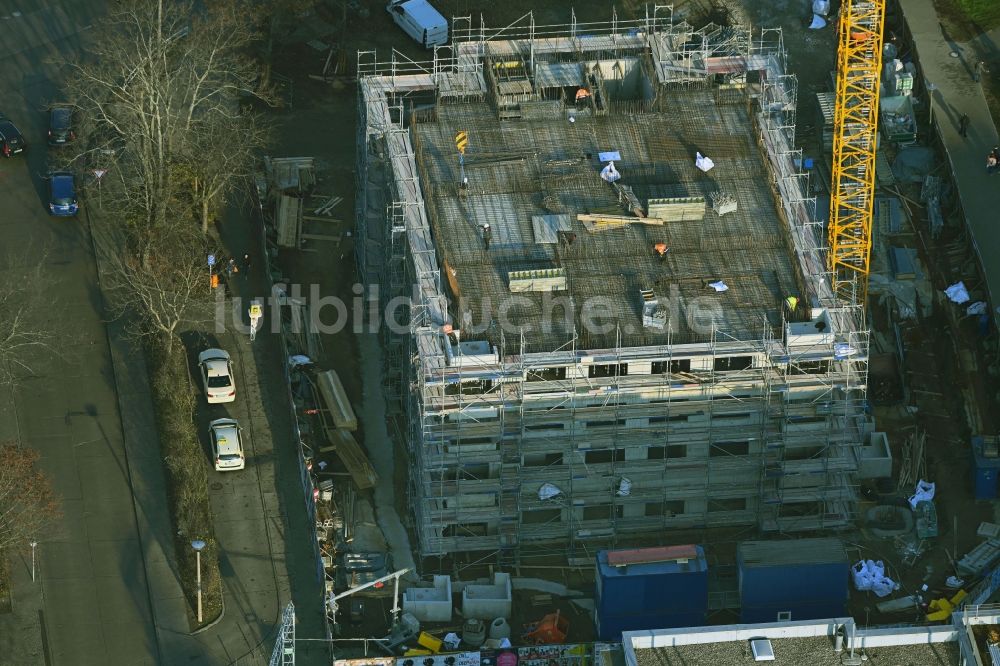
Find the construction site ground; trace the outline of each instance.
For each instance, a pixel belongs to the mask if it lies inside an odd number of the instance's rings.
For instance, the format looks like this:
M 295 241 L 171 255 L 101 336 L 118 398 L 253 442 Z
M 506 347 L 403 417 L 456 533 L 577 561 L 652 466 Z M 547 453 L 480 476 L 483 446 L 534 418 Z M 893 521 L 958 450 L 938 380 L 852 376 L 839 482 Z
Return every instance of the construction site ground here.
M 942 237 L 930 240 L 917 185 L 902 185 L 898 192 L 909 204 L 913 234 L 902 234 L 893 244 L 914 247 L 936 295 L 930 316 L 899 325 L 905 353 L 906 400 L 873 407 L 878 429 L 887 432 L 898 476 L 906 440 L 922 432 L 926 435 L 922 468 L 913 461 L 910 470 L 937 484 L 936 501 L 940 534 L 912 564 L 905 564 L 893 541 L 874 538 L 864 528 L 842 534 L 856 557 L 885 561 L 890 576 L 902 583 L 898 596 L 929 585 L 931 597 L 952 573 L 952 562 L 981 541 L 975 534 L 980 522 L 995 520 L 997 502 L 977 502 L 972 497 L 970 436 L 976 432 L 995 433 L 997 383 L 988 372 L 987 345 L 996 346 L 996 332 L 984 338 L 975 319 L 946 300 L 941 290 L 961 278 L 974 290 L 976 269 L 956 210 L 951 210 Z M 356 296 L 352 238 L 348 235 L 354 215 L 354 178 L 357 102 L 356 82 L 352 79 L 356 51 L 377 49 L 386 61 L 392 49 L 419 62 L 430 58 L 392 23 L 381 2 L 369 1 L 348 12 L 346 28 L 311 35 L 305 28 L 276 52 L 274 72 L 291 78 L 294 91 L 292 108 L 278 112 L 279 156 L 315 156 L 320 177 L 317 192 L 344 198 L 332 214 L 343 221 L 344 233 L 340 242 L 312 241 L 307 251 L 286 251 L 280 259 L 288 277 L 301 284 L 319 284 L 323 295 L 335 295 L 350 303 Z M 358 515 L 370 528 L 356 530 L 356 551 L 382 548 L 387 543 L 397 567 L 412 561 L 410 552 L 401 553 L 411 519 L 407 506 L 406 452 L 384 432 L 400 428 L 399 414 L 383 411 L 377 338 L 370 331 L 356 335 L 348 325 L 337 333 L 323 336 L 321 366 L 337 370 L 361 420 L 359 437 L 382 480 L 376 492 L 360 491 Z M 834 28 L 807 30 L 807 3 L 796 0 L 727 0 L 724 12 L 700 2 L 674 2 L 677 12 L 686 11 L 691 21 L 747 20 L 754 26 L 783 27 L 790 69 L 800 80 L 798 140 L 806 155 L 822 160 L 815 93 L 830 90 L 835 58 Z M 478 0 L 434 0 L 443 15 L 484 15 L 488 26 L 502 26 L 533 10 L 538 24 L 569 24 L 569 4 L 514 0 L 499 4 Z M 757 537 L 753 528 L 711 532 L 695 531 L 662 535 L 661 543 L 703 543 L 714 561 L 731 563 L 736 541 Z M 554 554 L 550 560 L 536 560 L 513 575 L 547 579 L 591 595 L 592 568 L 566 567 L 565 558 Z M 443 558 L 424 562 L 420 572 L 425 577 L 437 570 L 465 580 L 489 575 L 489 560 Z M 370 636 L 384 634 L 391 598 L 369 602 L 365 623 L 345 629 L 345 635 Z M 850 612 L 873 623 L 921 620 L 919 614 L 878 616 L 873 594 L 852 592 Z M 610 8 L 604 0 L 579 0 L 572 3 L 578 21 L 608 20 Z M 514 628 L 548 611 L 531 603 L 538 592 L 518 592 Z M 329 52 L 305 43 L 317 39 L 341 51 L 339 75 L 319 80 Z M 872 326 L 885 345 L 896 337 L 883 308 L 873 308 Z M 913 491 L 912 485 L 896 490 L 894 484 L 876 490 L 901 502 Z M 589 622 L 583 617 L 573 622 L 572 639 L 589 639 Z M 631 0 L 619 7 L 619 17 L 640 17 L 643 5 Z M 340 11 L 320 15 L 309 25 L 339 26 Z M 733 614 L 723 611 L 709 619 L 716 622 L 734 622 Z M 887 26 L 895 26 L 900 16 L 891 10 Z M 925 137 L 928 117 L 924 107 L 921 119 Z M 861 509 L 875 505 L 866 499 Z

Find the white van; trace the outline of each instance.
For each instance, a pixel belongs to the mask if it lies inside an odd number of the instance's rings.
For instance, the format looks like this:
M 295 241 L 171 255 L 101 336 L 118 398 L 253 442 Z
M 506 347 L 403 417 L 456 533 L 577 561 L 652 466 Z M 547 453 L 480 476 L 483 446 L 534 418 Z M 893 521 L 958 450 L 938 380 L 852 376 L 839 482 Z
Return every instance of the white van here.
M 426 48 L 447 44 L 448 38 L 448 25 L 444 17 L 426 0 L 389 0 L 387 10 L 392 16 L 393 20 L 411 37 Z

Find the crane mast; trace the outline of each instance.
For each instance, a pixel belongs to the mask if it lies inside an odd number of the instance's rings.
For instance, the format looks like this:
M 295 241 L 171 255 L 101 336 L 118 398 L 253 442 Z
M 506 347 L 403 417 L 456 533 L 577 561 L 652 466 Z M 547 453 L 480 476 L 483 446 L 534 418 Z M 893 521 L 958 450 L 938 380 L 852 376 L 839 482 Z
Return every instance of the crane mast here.
M 871 257 L 875 176 L 876 141 L 878 128 L 879 88 L 886 0 L 844 0 L 839 21 L 830 220 L 828 228 L 828 262 L 833 290 L 839 299 L 852 303 L 864 304 L 867 294 Z

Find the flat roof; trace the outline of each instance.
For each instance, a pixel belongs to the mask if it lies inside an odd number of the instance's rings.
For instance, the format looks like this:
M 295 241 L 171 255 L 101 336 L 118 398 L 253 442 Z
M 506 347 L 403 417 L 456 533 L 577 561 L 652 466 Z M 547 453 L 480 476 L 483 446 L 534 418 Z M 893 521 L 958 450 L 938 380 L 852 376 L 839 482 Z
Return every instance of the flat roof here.
M 738 558 L 743 568 L 796 565 L 803 564 L 848 564 L 848 556 L 842 540 L 831 537 L 829 538 L 813 538 L 790 540 L 752 541 L 741 542 L 737 548 Z
M 508 345 L 517 326 L 525 327 L 525 351 L 549 351 L 567 343 L 576 328 L 579 348 L 629 347 L 710 341 L 713 321 L 719 332 L 742 341 L 763 338 L 766 324 L 776 334 L 781 322 L 781 300 L 799 292 L 785 230 L 772 194 L 770 168 L 755 139 L 751 113 L 738 94 L 738 103 L 719 103 L 716 89 L 660 90 L 664 110 L 593 117 L 578 114 L 572 124 L 559 108 L 541 119 L 500 121 L 486 101 L 439 103 L 432 117 L 413 124 L 422 187 L 435 244 L 453 297 L 456 327 L 484 330 L 476 334 L 500 346 L 500 327 L 495 325 L 505 314 Z M 591 233 L 576 217 L 579 213 L 628 215 L 613 187 L 600 178 L 599 152 L 618 151 L 619 185 L 629 185 L 644 208 L 651 197 L 705 197 L 708 209 L 703 219 L 667 222 L 663 225 L 632 224 Z M 508 273 L 545 269 L 564 269 L 567 290 L 546 294 L 530 291 L 511 294 Z M 674 331 L 643 327 L 641 290 L 651 290 L 658 299 L 672 299 L 667 309 Z M 462 192 L 455 138 L 460 131 L 469 134 L 464 170 L 470 186 Z M 736 199 L 737 211 L 720 216 L 711 210 L 711 194 L 720 191 Z M 568 214 L 556 224 L 576 235 L 571 245 L 532 217 Z M 604 313 L 602 330 L 583 325 L 580 314 L 587 304 Z M 543 309 L 550 298 L 567 297 L 575 316 L 567 318 L 563 307 L 549 307 L 554 316 L 544 318 Z M 694 166 L 696 151 L 712 159 L 716 166 L 706 174 Z M 663 260 L 656 256 L 653 245 L 663 242 L 670 248 Z M 481 225 L 487 223 L 492 231 L 488 251 L 485 247 Z M 708 284 L 722 280 L 729 289 L 719 294 Z M 698 326 L 691 328 L 688 314 L 695 312 Z
M 720 642 L 657 648 L 635 649 L 637 666 L 724 666 L 755 663 L 751 653 L 749 641 L 727 641 Z M 870 659 L 864 663 L 893 665 L 920 666 L 944 666 L 959 663 L 960 649 L 956 641 L 908 645 L 872 647 L 863 649 Z M 842 666 L 842 656 L 849 654 L 849 648 L 840 653 L 835 653 L 831 637 L 815 637 L 770 639 L 775 657 L 774 661 L 760 663 L 794 666 Z
M 703 548 L 695 545 L 683 545 L 681 546 L 655 547 L 631 550 L 610 551 L 606 550 L 598 551 L 597 560 L 600 575 L 606 578 L 622 578 L 663 574 L 704 573 L 708 568 Z

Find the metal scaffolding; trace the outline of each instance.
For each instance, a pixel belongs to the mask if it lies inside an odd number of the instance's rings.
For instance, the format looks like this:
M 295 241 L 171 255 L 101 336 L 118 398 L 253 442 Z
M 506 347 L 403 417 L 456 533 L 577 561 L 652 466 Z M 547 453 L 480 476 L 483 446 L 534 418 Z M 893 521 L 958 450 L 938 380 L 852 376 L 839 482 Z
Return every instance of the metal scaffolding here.
M 562 552 L 572 559 L 600 547 L 671 529 L 750 525 L 762 532 L 798 532 L 844 528 L 855 519 L 858 459 L 873 427 L 865 411 L 868 343 L 859 309 L 837 302 L 830 286 L 822 235 L 794 139 L 797 81 L 785 73 L 781 31 L 690 27 L 673 21 L 671 9 L 658 6 L 640 21 L 537 27 L 531 15 L 500 30 L 474 29 L 470 18 L 455 20 L 453 46 L 436 50 L 432 63 L 377 62 L 373 53 L 359 54 L 359 268 L 387 297 L 409 295 L 407 330 L 384 334 L 390 394 L 405 414 L 410 462 L 409 494 L 422 556 L 478 551 L 495 552 L 501 564 L 516 564 L 529 552 Z M 599 179 L 590 150 L 620 149 L 631 187 L 649 197 L 685 197 L 722 191 L 739 212 L 645 228 L 637 224 L 592 233 L 571 215 L 620 208 L 622 198 Z M 567 274 L 564 297 L 571 305 L 595 294 L 608 297 L 614 326 L 605 332 L 589 331 L 575 315 L 543 331 L 536 325 L 543 295 L 527 292 L 519 302 L 476 308 L 471 298 L 510 296 L 509 276 L 519 271 L 554 268 Z M 735 295 L 705 333 L 678 326 L 694 310 L 666 308 L 666 324 L 657 330 L 643 323 L 639 293 L 690 304 L 705 293 L 708 276 L 723 277 Z M 692 144 L 706 154 L 739 163 L 739 174 L 706 179 L 692 169 Z M 539 240 L 535 217 L 566 215 L 565 229 Z M 461 184 L 455 133 L 467 133 L 470 148 L 462 166 L 471 184 Z M 406 113 L 407 95 L 436 100 L 428 113 Z M 573 91 L 596 83 L 597 101 L 574 105 Z M 672 251 L 658 264 L 649 251 L 661 233 Z M 799 293 L 804 310 L 784 314 L 782 296 Z M 497 314 L 509 317 L 514 327 L 497 326 Z M 660 281 L 669 274 L 677 298 Z

